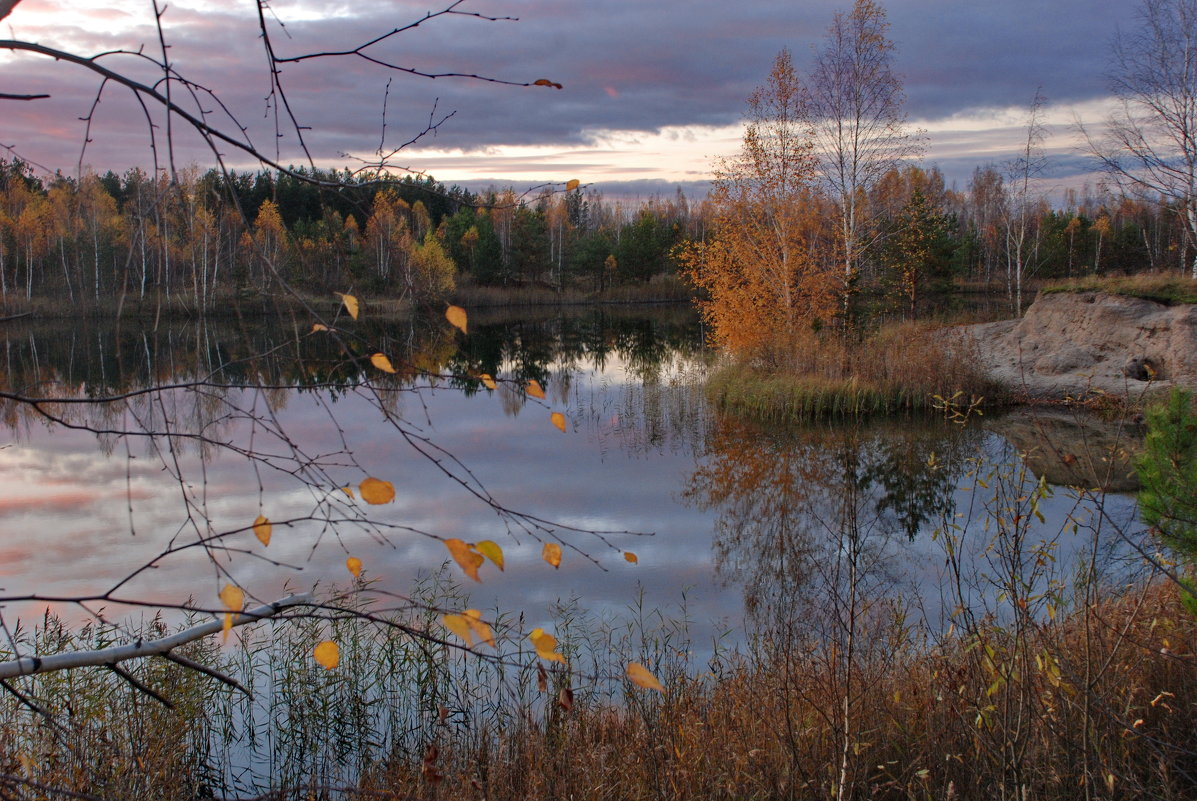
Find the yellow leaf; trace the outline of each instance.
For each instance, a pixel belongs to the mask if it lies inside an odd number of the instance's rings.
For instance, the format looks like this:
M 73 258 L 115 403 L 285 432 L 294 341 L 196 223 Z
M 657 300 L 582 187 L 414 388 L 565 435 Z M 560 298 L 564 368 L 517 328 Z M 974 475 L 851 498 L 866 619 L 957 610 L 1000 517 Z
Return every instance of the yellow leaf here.
M 490 390 L 496 390 L 496 383 L 493 378 L 493 377 L 488 374 L 483 374 L 479 377 L 481 381 L 486 388 Z
M 371 355 L 370 360 L 373 366 L 382 371 L 392 374 L 397 372 L 387 356 L 381 353 L 375 353 Z
M 266 517 L 259 515 L 255 520 L 252 527 L 254 534 L 264 546 L 268 546 L 271 539 L 272 525 Z
M 478 582 L 482 581 L 478 575 L 478 569 L 483 563 L 483 556 L 469 547 L 465 542 L 457 538 L 447 538 L 444 542 L 452 557 L 468 576 Z
M 539 382 L 534 379 L 529 379 L 526 384 L 526 390 L 527 394 L 539 399 L 545 399 L 545 393 Z
M 230 612 L 226 612 L 223 617 L 222 632 L 222 636 L 227 643 L 227 636 L 233 625 L 233 614 Z
M 356 297 L 350 294 L 336 293 L 340 296 L 347 311 L 352 319 L 357 320 L 359 315 L 359 303 Z
M 551 421 L 554 426 L 559 429 L 562 433 L 566 433 L 566 420 L 564 415 L 559 412 L 553 412 L 551 415 Z
M 463 334 L 468 333 L 467 328 L 467 313 L 463 308 L 453 305 L 449 305 L 445 314 L 447 320 L 455 327 L 461 330 Z
M 311 330 L 312 333 L 321 332 L 326 332 L 330 330 L 326 325 L 319 323 L 314 323 Z
M 529 638 L 533 644 L 537 653 L 538 657 L 547 661 L 556 661 L 564 663 L 565 659 L 561 654 L 557 652 L 557 641 L 554 636 L 543 632 L 541 628 L 536 628 L 530 633 Z
M 318 644 L 314 650 L 313 655 L 317 663 L 330 670 L 336 667 L 339 661 L 339 650 L 337 644 L 329 639 Z
M 465 642 L 467 646 L 472 647 L 473 643 L 472 633 L 472 629 L 470 624 L 465 616 L 458 614 L 444 614 L 441 619 L 442 624 L 450 631 Z
M 646 689 L 651 689 L 660 692 L 664 691 L 663 687 L 656 677 L 640 664 L 634 662 L 627 665 L 627 677 L 637 686 Z
M 542 551 L 542 558 L 555 568 L 559 567 L 562 557 L 562 551 L 560 546 L 556 543 L 549 542 L 544 544 Z
M 219 598 L 227 609 L 233 612 L 237 612 L 242 609 L 244 602 L 244 594 L 242 589 L 232 584 L 226 584 L 219 593 Z
M 341 489 L 351 500 L 355 498 L 353 490 L 350 486 L 346 486 L 341 488 Z
M 550 87 L 558 89 L 562 89 L 563 85 L 557 82 L 542 78 L 534 81 L 533 86 L 541 86 Z
M 395 499 L 395 489 L 391 482 L 369 477 L 360 482 L 359 489 L 362 498 L 366 503 L 374 505 L 387 504 Z
M 630 563 L 634 564 L 638 563 L 638 558 L 636 554 L 629 551 L 625 551 L 623 555 L 625 560 Z
M 577 179 L 572 179 L 567 182 L 565 187 L 566 191 L 572 191 L 578 188 L 581 182 Z
M 485 642 L 493 648 L 497 647 L 496 646 L 492 630 L 488 624 L 481 619 L 481 611 L 474 609 L 467 609 L 464 613 L 464 618 L 480 641 Z
M 492 561 L 501 571 L 504 569 L 504 556 L 501 548 L 495 542 L 488 540 L 484 540 L 475 544 L 474 549 L 481 554 Z
M 360 577 L 362 567 L 362 563 L 360 559 L 356 557 L 349 557 L 346 561 L 346 566 L 349 572 L 355 577 Z

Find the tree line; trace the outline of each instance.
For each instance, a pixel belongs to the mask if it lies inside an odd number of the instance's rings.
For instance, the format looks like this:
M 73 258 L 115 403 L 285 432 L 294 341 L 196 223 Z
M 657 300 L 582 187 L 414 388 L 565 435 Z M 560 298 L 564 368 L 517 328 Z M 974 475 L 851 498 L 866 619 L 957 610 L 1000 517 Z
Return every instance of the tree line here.
M 357 176 L 339 172 L 253 173 L 184 172 L 176 182 L 138 170 L 42 180 L 24 162 L 0 160 L 0 293 L 8 305 L 43 297 L 61 298 L 73 304 L 164 297 L 191 299 L 199 309 L 210 309 L 227 298 L 264 295 L 289 287 L 322 293 L 350 288 L 419 302 L 443 299 L 461 281 L 486 286 L 609 287 L 616 284 L 642 282 L 673 269 L 668 255 L 677 243 L 690 237 L 694 217 L 683 194 L 632 206 L 592 191 L 543 189 L 536 197 L 519 197 L 511 188 L 478 194 L 424 177 Z M 339 184 L 335 191 L 318 184 Z
M 740 153 L 714 164 L 710 235 L 677 251 L 682 271 L 708 295 L 702 305 L 717 342 L 730 350 L 770 358 L 793 352 L 793 336 L 831 323 L 848 330 L 882 298 L 884 311 L 918 318 L 930 291 L 963 281 L 1006 291 L 1012 317 L 1022 313 L 1025 281 L 1096 274 L 1197 270 L 1197 245 L 1191 128 L 1166 116 L 1150 127 L 1150 97 L 1163 96 L 1193 109 L 1191 84 L 1155 86 L 1133 75 L 1115 93 L 1139 113 L 1139 143 L 1157 142 L 1128 152 L 1127 136 L 1107 142 L 1086 134 L 1090 150 L 1119 191 L 1069 191 L 1053 205 L 1048 196 L 1043 96 L 1037 91 L 1031 102 L 1023 141 L 1016 155 L 1005 163 L 978 166 L 964 188 L 948 187 L 937 168 L 921 168 L 922 138 L 907 125 L 901 81 L 892 69 L 895 48 L 884 8 L 874 0 L 855 0 L 850 11 L 836 14 L 807 74 L 797 74 L 788 50 L 781 50 L 765 83 L 749 96 Z M 1176 8 L 1191 8 L 1191 0 L 1163 0 L 1145 7 L 1144 16 L 1153 30 L 1189 31 Z M 1173 182 L 1146 181 L 1134 158 L 1167 172 Z M 1106 124 L 1115 133 L 1131 124 L 1117 116 Z

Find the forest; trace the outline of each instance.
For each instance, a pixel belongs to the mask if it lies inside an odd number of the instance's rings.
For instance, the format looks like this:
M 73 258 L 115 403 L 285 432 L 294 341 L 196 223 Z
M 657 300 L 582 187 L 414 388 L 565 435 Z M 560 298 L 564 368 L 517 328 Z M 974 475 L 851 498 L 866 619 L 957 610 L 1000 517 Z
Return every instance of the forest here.
M 334 192 L 305 179 L 305 171 L 233 173 L 227 182 L 216 171 L 189 170 L 176 182 L 140 171 L 41 178 L 20 160 L 0 160 L 0 290 L 6 310 L 18 311 L 43 298 L 88 308 L 168 300 L 188 310 L 213 312 L 235 299 L 253 299 L 290 288 L 315 295 L 350 289 L 420 303 L 440 303 L 463 285 L 601 293 L 616 286 L 640 286 L 678 273 L 677 251 L 687 243 L 707 241 L 717 226 L 717 206 L 710 198 L 656 197 L 635 201 L 605 198 L 599 190 L 580 188 L 519 197 L 510 187 L 481 194 L 424 179 L 316 173 L 312 177 L 341 184 Z M 1122 194 L 1069 190 L 1059 198 L 1018 196 L 1010 187 L 1015 178 L 998 165 L 979 166 L 964 189 L 947 186 L 939 169 L 908 164 L 888 169 L 866 194 L 864 216 L 873 221 L 873 240 L 859 271 L 860 286 L 889 301 L 888 309 L 913 316 L 922 311 L 924 293 L 941 293 L 957 285 L 1006 291 L 1016 258 L 1031 280 L 1183 270 L 1192 257 L 1175 204 L 1159 198 L 1151 202 Z M 806 198 L 822 229 L 811 238 L 832 240 L 831 215 L 814 196 Z M 834 247 L 819 250 L 830 260 Z

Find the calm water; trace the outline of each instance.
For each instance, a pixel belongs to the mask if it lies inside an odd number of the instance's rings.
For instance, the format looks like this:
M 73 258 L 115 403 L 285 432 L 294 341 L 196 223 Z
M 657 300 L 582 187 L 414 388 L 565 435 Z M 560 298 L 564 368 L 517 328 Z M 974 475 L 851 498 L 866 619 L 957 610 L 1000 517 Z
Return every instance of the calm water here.
M 109 404 L 6 404 L 0 456 L 0 600 L 5 621 L 38 618 L 47 606 L 73 619 L 83 612 L 60 598 L 110 594 L 90 605 L 116 616 L 133 610 L 121 600 L 215 608 L 217 591 L 231 577 L 262 601 L 289 591 L 348 584 L 345 557 L 358 556 L 376 587 L 402 595 L 420 572 L 438 568 L 448 556 L 438 537 L 497 541 L 506 551 L 506 570 L 484 565 L 481 585 L 463 578 L 475 606 L 525 613 L 532 624 L 547 623 L 556 602 L 573 600 L 593 614 L 620 615 L 636 601 L 689 617 L 696 643 L 810 602 L 821 582 L 812 573 L 851 528 L 869 550 L 872 587 L 903 597 L 938 625 L 945 525 L 956 524 L 978 576 L 995 565 L 994 534 L 1002 528 L 982 508 L 1013 517 L 1043 476 L 1050 482 L 1095 484 L 1099 473 L 1122 491 L 1131 489 L 1125 463 L 1108 459 L 1109 445 L 1133 442 L 1133 437 L 1065 415 L 1014 415 L 965 427 L 932 418 L 786 429 L 756 427 L 714 417 L 696 390 L 709 360 L 698 321 L 689 308 L 642 311 L 546 311 L 520 318 L 477 312 L 465 337 L 438 320 L 346 324 L 342 340 L 306 333 L 311 323 L 170 324 L 151 331 L 136 325 L 10 326 L 0 330 L 0 363 L 8 390 L 30 397 L 125 397 Z M 1062 576 L 1074 555 L 1096 541 L 1104 553 L 1119 550 L 1110 525 L 1131 527 L 1134 508 L 1127 495 L 1083 502 L 1061 487 L 1042 500 L 1031 538 L 1050 542 Z M 398 497 L 390 505 L 368 506 L 342 493 L 369 475 L 393 482 Z M 561 539 L 566 555 L 556 571 L 540 559 L 542 538 Z M 260 513 L 276 523 L 269 548 L 246 530 Z M 399 371 L 392 377 L 370 366 L 369 355 L 385 351 Z M 544 401 L 523 395 L 528 378 L 544 385 Z M 994 472 L 1013 473 L 1003 497 L 996 490 Z M 493 392 L 481 384 L 482 372 L 501 380 Z M 565 415 L 564 434 L 550 422 L 553 411 Z M 150 384 L 178 384 L 177 389 L 144 393 Z M 1034 450 L 1025 466 L 1018 452 Z

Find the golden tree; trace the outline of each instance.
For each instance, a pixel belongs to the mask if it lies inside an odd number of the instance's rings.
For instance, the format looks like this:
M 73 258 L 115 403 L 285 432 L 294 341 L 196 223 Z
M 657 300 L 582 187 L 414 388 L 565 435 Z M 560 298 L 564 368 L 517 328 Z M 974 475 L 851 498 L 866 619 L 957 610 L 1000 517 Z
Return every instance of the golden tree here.
M 776 59 L 766 84 L 753 92 L 748 101 L 748 122 L 739 156 L 720 165 L 713 188 L 715 235 L 706 243 L 687 245 L 678 255 L 686 276 L 710 295 L 701 308 L 718 344 L 736 353 L 774 358 L 795 331 L 829 318 L 836 309 L 836 277 L 817 256 L 814 246 L 819 226 L 818 202 L 814 193 L 815 162 L 810 129 L 803 121 L 801 86 L 795 75 L 789 52 L 783 49 Z

